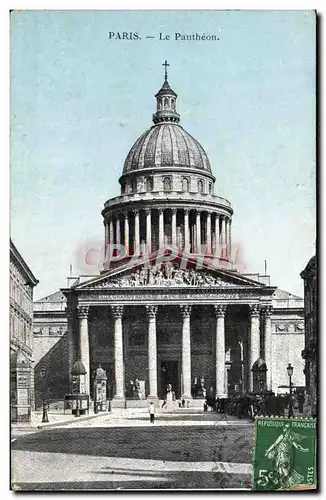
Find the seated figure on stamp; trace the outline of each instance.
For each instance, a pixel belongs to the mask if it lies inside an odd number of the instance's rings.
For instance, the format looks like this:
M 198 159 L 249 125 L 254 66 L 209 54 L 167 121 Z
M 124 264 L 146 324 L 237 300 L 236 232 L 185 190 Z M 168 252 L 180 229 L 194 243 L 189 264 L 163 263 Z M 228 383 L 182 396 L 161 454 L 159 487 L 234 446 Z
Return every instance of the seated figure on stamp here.
M 166 399 L 168 401 L 172 401 L 173 399 L 172 386 L 169 382 L 169 384 L 167 384 L 167 388 Z

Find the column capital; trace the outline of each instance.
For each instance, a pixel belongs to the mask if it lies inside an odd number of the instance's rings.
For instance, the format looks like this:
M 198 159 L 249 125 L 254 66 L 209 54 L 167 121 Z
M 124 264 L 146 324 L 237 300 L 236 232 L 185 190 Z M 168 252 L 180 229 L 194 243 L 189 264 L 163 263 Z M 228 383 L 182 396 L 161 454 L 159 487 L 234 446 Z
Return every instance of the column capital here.
M 146 216 L 150 215 L 151 211 L 151 209 L 150 208 L 146 208 L 145 207 L 144 212 Z
M 271 317 L 273 313 L 273 306 L 271 305 L 267 305 L 262 307 L 262 312 L 265 317 Z
M 215 306 L 214 304 L 215 316 L 218 317 L 224 317 L 226 313 L 227 305 L 223 304 L 216 304 Z
M 113 316 L 115 319 L 122 318 L 124 306 L 122 305 L 114 305 L 116 306 L 111 306 L 111 309 Z
M 159 214 L 163 214 L 164 210 L 164 208 L 160 207 L 156 210 L 158 210 Z
M 128 217 L 129 210 L 128 212 L 128 210 L 124 210 L 123 213 L 123 214 L 126 220 Z
M 188 215 L 191 209 L 188 207 L 184 208 L 183 209 L 184 213 Z
M 155 318 L 157 313 L 158 307 L 157 305 L 146 305 L 146 310 L 147 316 L 150 318 Z
M 195 209 L 194 209 L 196 213 L 197 216 L 201 214 L 203 211 L 203 210 L 197 208 Z
M 135 216 L 139 216 L 139 209 L 134 209 L 133 212 Z
M 173 215 L 174 213 L 174 216 L 177 212 L 177 208 L 172 208 L 171 211 Z
M 89 306 L 79 306 L 77 309 L 78 318 L 81 319 L 88 318 L 89 310 Z
M 183 318 L 190 317 L 191 313 L 192 305 L 181 305 L 180 307 Z
M 249 307 L 250 316 L 259 316 L 260 314 L 261 309 L 259 304 L 250 304 Z

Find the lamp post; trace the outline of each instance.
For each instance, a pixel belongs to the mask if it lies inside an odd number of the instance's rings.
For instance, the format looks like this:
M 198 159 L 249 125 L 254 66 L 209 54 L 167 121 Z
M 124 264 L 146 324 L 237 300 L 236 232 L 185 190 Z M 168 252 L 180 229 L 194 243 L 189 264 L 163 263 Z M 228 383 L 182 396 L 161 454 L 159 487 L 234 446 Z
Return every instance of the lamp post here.
M 288 418 L 293 417 L 293 410 L 292 391 L 292 382 L 293 368 L 291 364 L 289 363 L 287 367 L 287 371 L 289 379 L 289 390 L 290 396 L 289 405 Z
M 45 368 L 42 368 L 41 372 L 40 370 L 40 376 L 42 380 L 42 410 L 43 408 L 42 417 L 42 423 L 47 423 L 49 422 L 48 417 L 47 404 L 45 394 L 45 380 L 46 372 Z
M 108 406 L 108 410 L 110 413 L 111 409 L 111 386 L 112 385 L 108 384 L 108 397 L 109 401 Z

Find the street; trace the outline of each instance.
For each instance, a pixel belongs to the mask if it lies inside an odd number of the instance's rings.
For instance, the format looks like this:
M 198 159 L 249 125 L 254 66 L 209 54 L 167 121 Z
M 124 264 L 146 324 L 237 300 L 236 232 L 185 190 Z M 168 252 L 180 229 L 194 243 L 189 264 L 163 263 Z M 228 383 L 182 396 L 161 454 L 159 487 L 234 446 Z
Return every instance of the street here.
M 43 430 L 12 439 L 12 482 L 14 490 L 46 490 L 127 489 L 187 489 L 196 488 L 217 489 L 222 488 L 250 489 L 253 440 L 253 423 L 223 415 L 190 410 L 169 412 L 163 412 L 156 417 L 155 425 L 150 424 L 146 411 L 138 412 L 128 410 L 116 416 L 106 413 L 92 420 L 82 421 L 56 428 Z

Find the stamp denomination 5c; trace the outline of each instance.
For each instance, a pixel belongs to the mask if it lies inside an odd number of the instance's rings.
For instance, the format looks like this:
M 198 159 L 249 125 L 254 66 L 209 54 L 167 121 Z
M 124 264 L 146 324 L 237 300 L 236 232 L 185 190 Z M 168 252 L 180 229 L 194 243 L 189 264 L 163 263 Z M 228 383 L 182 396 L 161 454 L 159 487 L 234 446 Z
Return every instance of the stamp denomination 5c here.
M 253 484 L 253 489 L 261 491 L 316 489 L 316 420 L 306 419 L 258 418 L 255 426 L 255 438 Z

